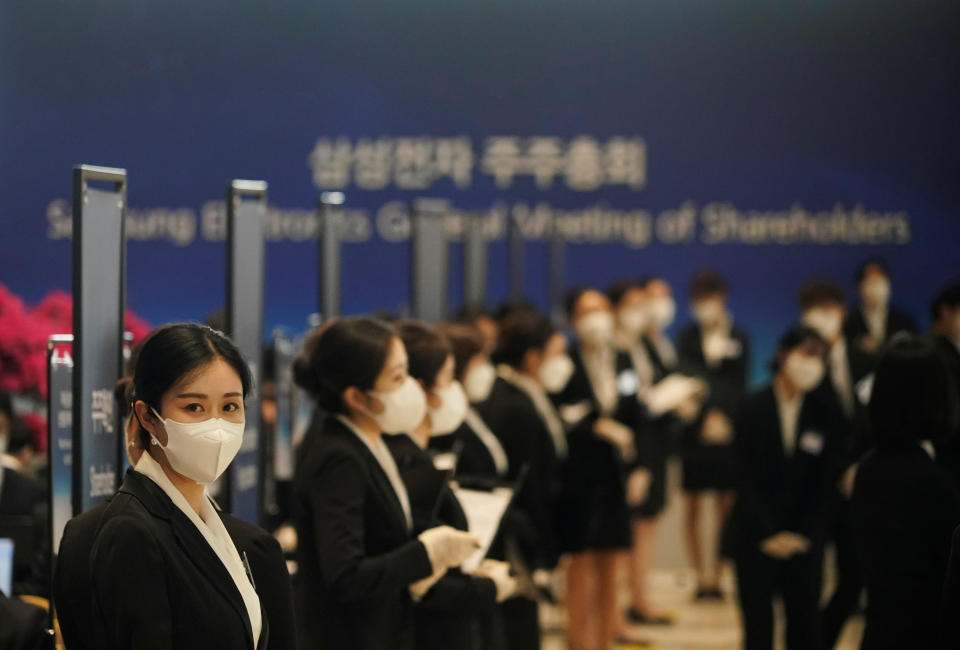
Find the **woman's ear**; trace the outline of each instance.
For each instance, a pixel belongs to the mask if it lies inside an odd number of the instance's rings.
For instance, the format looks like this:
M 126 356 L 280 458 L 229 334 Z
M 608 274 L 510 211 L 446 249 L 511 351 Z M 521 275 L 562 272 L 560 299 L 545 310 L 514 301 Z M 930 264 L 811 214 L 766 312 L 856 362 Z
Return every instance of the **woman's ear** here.
M 167 437 L 165 429 L 160 421 L 154 414 L 148 405 L 143 400 L 137 400 L 133 405 L 134 414 L 139 424 L 163 446 L 167 445 Z
M 369 396 L 355 387 L 351 386 L 346 388 L 341 394 L 341 399 L 348 408 L 355 411 L 372 411 L 375 413 L 381 413 L 384 409 L 383 405 L 375 398 Z

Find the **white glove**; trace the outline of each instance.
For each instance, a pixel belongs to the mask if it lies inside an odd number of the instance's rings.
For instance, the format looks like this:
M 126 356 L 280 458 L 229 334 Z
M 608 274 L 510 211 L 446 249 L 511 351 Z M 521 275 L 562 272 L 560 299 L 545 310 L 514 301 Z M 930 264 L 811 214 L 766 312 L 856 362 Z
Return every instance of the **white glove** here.
M 769 556 L 779 559 L 787 559 L 794 555 L 807 552 L 810 546 L 810 541 L 804 536 L 788 531 L 782 531 L 762 541 L 760 545 L 762 552 Z
M 626 486 L 626 500 L 628 506 L 640 506 L 647 498 L 652 478 L 651 473 L 646 469 L 640 468 L 632 472 L 628 478 Z
M 414 601 L 419 601 L 430 589 L 441 578 L 446 574 L 447 568 L 436 570 L 431 576 L 410 584 L 409 589 L 411 596 Z
M 417 537 L 424 545 L 434 571 L 444 571 L 449 568 L 459 566 L 479 548 L 479 542 L 476 536 L 468 532 L 457 530 L 449 526 L 441 526 L 426 530 Z
M 296 531 L 294 527 L 290 525 L 283 525 L 274 532 L 274 536 L 277 540 L 283 552 L 288 553 L 294 552 L 297 548 L 298 539 Z
M 636 457 L 636 450 L 633 431 L 619 422 L 609 418 L 599 418 L 595 423 L 593 429 L 595 434 L 617 448 L 623 460 L 629 461 Z
M 510 575 L 510 565 L 505 562 L 497 561 L 488 559 L 483 561 L 478 568 L 474 575 L 492 580 L 496 586 L 496 600 L 499 604 L 516 594 L 518 585 L 517 579 Z
M 731 439 L 733 434 L 732 425 L 729 418 L 719 410 L 715 409 L 711 409 L 707 414 L 703 422 L 701 432 L 701 438 L 706 444 L 717 445 L 727 444 Z

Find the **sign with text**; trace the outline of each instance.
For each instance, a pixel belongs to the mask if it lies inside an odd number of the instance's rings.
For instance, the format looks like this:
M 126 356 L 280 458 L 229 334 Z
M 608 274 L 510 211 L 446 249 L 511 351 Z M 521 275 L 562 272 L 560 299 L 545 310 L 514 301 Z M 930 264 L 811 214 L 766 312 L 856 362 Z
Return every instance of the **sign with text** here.
M 227 330 L 249 365 L 254 382 L 254 392 L 247 396 L 245 405 L 246 425 L 241 449 L 230 467 L 228 500 L 230 512 L 251 523 L 259 523 L 262 510 L 262 488 L 263 470 L 260 435 L 260 398 L 258 391 L 262 350 L 263 325 L 264 250 L 263 221 L 265 215 L 267 183 L 260 181 L 233 180 L 228 187 L 227 252 Z
M 55 335 L 48 341 L 47 356 L 48 386 L 47 409 L 49 464 L 50 519 L 51 551 L 56 556 L 66 522 L 73 516 L 72 491 L 73 398 L 72 383 L 73 376 L 72 335 Z
M 114 387 L 122 372 L 122 345 L 124 329 L 125 283 L 125 216 L 127 177 L 124 169 L 79 165 L 73 171 L 74 208 L 73 213 L 73 388 L 72 407 L 73 421 L 73 514 L 92 508 L 114 493 L 118 479 L 118 424 L 114 407 Z

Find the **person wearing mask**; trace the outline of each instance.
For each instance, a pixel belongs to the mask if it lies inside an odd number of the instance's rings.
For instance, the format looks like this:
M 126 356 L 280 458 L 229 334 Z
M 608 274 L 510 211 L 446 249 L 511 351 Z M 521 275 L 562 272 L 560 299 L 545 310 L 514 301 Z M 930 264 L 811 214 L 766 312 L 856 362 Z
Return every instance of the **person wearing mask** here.
M 450 343 L 454 360 L 454 375 L 464 388 L 468 403 L 464 423 L 452 434 L 431 437 L 430 448 L 438 452 L 450 453 L 456 448 L 456 477 L 495 483 L 504 479 L 509 471 L 509 462 L 502 444 L 477 411 L 477 406 L 485 402 L 490 395 L 497 377 L 495 368 L 486 352 L 485 341 L 479 330 L 467 325 L 442 323 L 437 326 L 438 330 Z
M 736 482 L 736 459 L 733 447 L 733 419 L 746 390 L 750 359 L 750 343 L 746 332 L 735 326 L 727 305 L 728 289 L 725 280 L 713 271 L 706 270 L 696 273 L 690 285 L 689 296 L 694 322 L 682 331 L 678 340 L 679 366 L 683 373 L 703 380 L 709 386 L 709 396 L 695 419 L 684 428 L 682 441 L 683 487 L 686 497 L 686 536 L 687 548 L 698 577 L 697 599 L 723 599 L 720 583 L 720 549 L 719 538 L 709 546 L 709 557 L 705 558 L 700 525 L 701 507 L 705 496 L 712 494 L 714 498 L 717 530 L 721 531 L 733 505 Z M 712 575 L 707 572 L 708 565 L 713 569 Z
M 666 505 L 666 483 L 667 461 L 677 429 L 681 423 L 692 419 L 699 410 L 699 399 L 705 389 L 700 381 L 686 378 L 681 382 L 689 389 L 687 395 L 674 401 L 664 401 L 654 389 L 662 388 L 667 379 L 677 379 L 677 353 L 666 332 L 674 320 L 676 309 L 671 287 L 664 279 L 655 277 L 641 282 L 646 316 L 639 341 L 634 340 L 630 354 L 637 379 L 636 392 L 642 406 L 639 412 L 639 462 L 646 471 L 647 486 L 643 500 L 632 499 L 631 516 L 633 544 L 630 556 L 631 605 L 627 612 L 627 621 L 632 624 L 649 625 L 668 625 L 673 620 L 656 609 L 650 601 L 647 586 L 661 515 Z M 637 484 L 644 474 L 637 474 Z
M 269 621 L 251 577 L 250 561 L 227 531 L 220 515 L 206 494 L 206 488 L 225 471 L 242 445 L 245 416 L 244 399 L 251 388 L 250 368 L 230 339 L 204 325 L 175 324 L 156 329 L 141 343 L 133 375 L 133 407 L 142 454 L 100 516 L 89 558 L 91 616 L 98 648 L 266 648 L 270 635 Z M 83 570 L 82 564 L 71 568 L 74 575 Z
M 415 534 L 411 502 L 395 460 L 382 436 L 413 431 L 423 420 L 427 409 L 425 393 L 408 373 L 407 353 L 394 327 L 377 319 L 357 317 L 335 320 L 311 334 L 294 365 L 294 381 L 312 395 L 327 416 L 313 422 L 303 441 L 294 479 L 294 520 L 298 538 L 298 577 L 295 594 L 301 647 L 346 648 L 373 650 L 387 647 L 408 650 L 415 647 L 413 603 L 451 568 L 458 566 L 478 548 L 475 536 L 443 525 Z
M 889 343 L 878 361 L 869 407 L 875 445 L 859 463 L 851 504 L 854 537 L 867 594 L 866 624 L 860 649 L 957 647 L 941 645 L 941 603 L 953 532 L 960 522 L 960 496 L 951 478 L 934 462 L 932 441 L 951 435 L 957 426 L 957 402 L 951 377 L 933 344 L 908 333 L 897 333 Z
M 945 363 L 957 391 L 957 397 L 960 401 L 960 283 L 953 283 L 944 287 L 935 297 L 931 306 L 932 325 L 930 336 Z M 952 477 L 960 490 L 960 430 L 956 435 L 935 444 L 936 449 L 935 460 Z
M 572 363 L 566 353 L 566 339 L 542 316 L 532 311 L 521 311 L 506 317 L 501 324 L 497 352 L 497 378 L 488 399 L 476 407 L 480 416 L 498 438 L 507 456 L 507 480 L 514 483 L 523 475 L 523 481 L 508 513 L 504 538 L 505 556 L 525 586 L 520 595 L 504 603 L 500 606 L 509 648 L 513 650 L 534 650 L 541 645 L 538 605 L 531 583 L 541 588 L 549 584 L 551 572 L 559 562 L 559 546 L 557 538 L 558 518 L 563 516 L 558 504 L 562 465 L 568 454 L 565 428 L 547 393 L 561 390 L 571 376 Z
M 439 525 L 448 525 L 460 530 L 468 530 L 467 516 L 447 482 L 445 473 L 435 468 L 431 457 L 426 450 L 432 437 L 449 435 L 460 427 L 467 412 L 467 400 L 462 387 L 454 376 L 454 358 L 448 341 L 431 326 L 419 321 L 402 320 L 394 324 L 407 352 L 410 376 L 417 381 L 426 396 L 427 408 L 422 421 L 408 433 L 385 437 L 409 496 L 415 533 Z M 422 595 L 415 605 L 416 648 L 420 650 L 502 648 L 504 644 L 500 622 L 495 605 L 510 598 L 516 590 L 516 582 L 509 574 L 509 564 L 487 559 L 472 576 L 453 568 Z
M 66 646 L 72 650 L 96 650 L 97 644 L 90 599 L 91 583 L 89 559 L 99 523 L 109 504 L 110 500 L 72 518 L 65 526 L 57 556 L 53 582 L 53 599 L 61 632 Z M 241 553 L 247 553 L 253 581 L 262 597 L 262 603 L 270 624 L 269 647 L 273 650 L 297 650 L 290 579 L 279 543 L 263 529 L 221 511 L 214 503 L 227 531 Z M 121 419 L 125 422 L 125 449 L 131 466 L 136 467 L 144 451 L 140 437 L 140 428 L 132 410 L 134 396 L 132 375 L 140 346 L 134 348 L 127 366 L 128 374 L 117 382 L 114 394 Z
M 574 371 L 566 386 L 555 397 L 562 418 L 569 427 L 569 453 L 563 478 L 562 523 L 562 549 L 570 555 L 567 577 L 568 609 L 571 645 L 575 650 L 605 648 L 614 641 L 619 625 L 616 577 L 631 543 L 630 519 L 627 501 L 627 488 L 634 471 L 646 477 L 650 471 L 637 466 L 637 429 L 640 422 L 636 375 L 629 356 L 614 347 L 615 322 L 612 305 L 606 295 L 595 289 L 583 288 L 571 291 L 567 301 L 568 318 L 576 334 L 577 344 L 572 354 Z M 587 631 L 591 628 L 597 631 L 592 638 Z
M 821 647 L 818 602 L 821 579 L 823 541 L 828 522 L 827 513 L 836 472 L 837 415 L 835 409 L 810 392 L 823 379 L 826 344 L 815 330 L 797 325 L 786 332 L 778 343 L 771 384 L 745 398 L 735 422 L 735 445 L 740 483 L 732 519 L 735 530 L 735 561 L 745 650 L 773 649 L 774 645 L 773 598 L 780 593 L 786 614 L 786 650 L 817 650 Z
M 902 331 L 916 333 L 917 329 L 915 321 L 908 314 L 890 306 L 891 286 L 889 270 L 885 262 L 879 258 L 869 258 L 860 265 L 855 276 L 860 298 L 859 306 L 849 313 L 843 325 L 844 336 L 848 344 L 860 351 L 864 364 L 855 370 L 855 380 L 859 381 L 864 376 L 870 373 L 883 345 L 895 334 Z
M 826 373 L 821 383 L 815 390 L 818 398 L 833 404 L 843 417 L 844 425 L 839 445 L 842 450 L 844 470 L 832 494 L 833 514 L 829 537 L 835 547 L 836 586 L 822 613 L 822 640 L 824 648 L 833 648 L 839 639 L 846 621 L 858 606 L 862 589 L 857 558 L 850 531 L 849 501 L 858 460 L 868 447 L 866 413 L 858 385 L 857 369 L 864 366 L 863 356 L 857 348 L 848 345 L 841 329 L 846 313 L 844 292 L 840 286 L 830 280 L 814 279 L 805 283 L 799 290 L 798 299 L 802 322 L 818 332 L 828 345 Z

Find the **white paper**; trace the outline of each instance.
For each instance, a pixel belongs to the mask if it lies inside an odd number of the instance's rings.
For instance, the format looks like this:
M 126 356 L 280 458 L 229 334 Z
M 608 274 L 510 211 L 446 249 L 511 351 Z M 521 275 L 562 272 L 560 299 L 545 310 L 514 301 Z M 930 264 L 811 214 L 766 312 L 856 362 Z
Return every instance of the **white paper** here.
M 647 390 L 643 396 L 643 400 L 650 412 L 655 416 L 663 414 L 675 408 L 686 400 L 694 398 L 702 389 L 702 382 L 695 378 L 677 374 L 671 374 Z
M 492 491 L 473 490 L 452 485 L 453 491 L 465 513 L 468 521 L 468 530 L 478 538 L 481 547 L 461 565 L 464 572 L 473 573 L 479 566 L 487 554 L 499 529 L 500 523 L 509 505 L 513 495 L 513 489 L 505 487 L 497 488 Z

